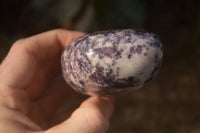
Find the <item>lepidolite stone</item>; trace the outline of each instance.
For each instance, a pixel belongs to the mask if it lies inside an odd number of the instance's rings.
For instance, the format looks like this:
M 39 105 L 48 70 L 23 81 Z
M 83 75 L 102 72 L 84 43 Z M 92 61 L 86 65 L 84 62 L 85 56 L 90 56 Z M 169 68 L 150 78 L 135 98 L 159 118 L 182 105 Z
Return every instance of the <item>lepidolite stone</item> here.
M 142 87 L 145 83 L 152 79 L 160 66 L 163 55 L 163 48 L 161 43 L 156 35 L 151 33 L 129 29 L 125 30 L 103 31 L 92 33 L 85 35 L 73 41 L 64 51 L 61 58 L 62 68 L 64 77 L 67 83 L 74 89 L 79 92 L 90 95 L 112 95 Z

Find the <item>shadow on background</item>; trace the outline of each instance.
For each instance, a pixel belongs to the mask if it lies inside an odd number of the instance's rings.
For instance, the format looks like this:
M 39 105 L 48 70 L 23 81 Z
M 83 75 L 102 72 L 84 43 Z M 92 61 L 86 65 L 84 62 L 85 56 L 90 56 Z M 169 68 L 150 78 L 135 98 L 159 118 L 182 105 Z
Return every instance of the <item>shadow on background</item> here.
M 130 28 L 142 28 L 155 33 L 159 35 L 165 47 L 164 61 L 163 66 L 159 74 L 155 79 L 142 89 L 126 95 L 117 96 L 115 113 L 111 121 L 111 126 L 108 133 L 115 133 L 119 132 L 124 133 L 142 133 L 146 132 L 151 133 L 174 133 L 200 133 L 200 79 L 200 2 L 196 0 L 169 1 L 165 0 L 55 0 L 0 0 L 0 59 L 3 59 L 6 55 L 13 42 L 20 38 L 26 37 L 35 34 L 48 30 L 56 28 L 62 28 L 87 32 L 109 29 Z

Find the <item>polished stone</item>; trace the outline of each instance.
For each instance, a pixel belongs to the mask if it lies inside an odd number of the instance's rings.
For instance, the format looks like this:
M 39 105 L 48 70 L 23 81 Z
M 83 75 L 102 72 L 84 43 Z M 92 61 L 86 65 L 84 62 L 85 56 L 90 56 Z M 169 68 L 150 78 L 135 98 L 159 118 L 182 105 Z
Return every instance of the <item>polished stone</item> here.
M 75 40 L 67 47 L 63 53 L 61 58 L 63 74 L 66 81 L 73 89 L 82 93 L 90 95 L 111 95 L 129 91 L 142 87 L 145 83 L 151 80 L 155 75 L 161 64 L 163 55 L 163 47 L 157 36 L 155 34 L 142 31 L 135 30 L 129 29 L 123 30 L 103 31 L 92 33 L 85 35 Z

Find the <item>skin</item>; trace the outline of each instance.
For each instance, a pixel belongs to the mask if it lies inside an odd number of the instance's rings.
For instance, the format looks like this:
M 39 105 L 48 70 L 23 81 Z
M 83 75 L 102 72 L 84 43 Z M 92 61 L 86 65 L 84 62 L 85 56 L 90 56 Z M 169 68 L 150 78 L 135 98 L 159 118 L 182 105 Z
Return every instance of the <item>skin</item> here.
M 109 126 L 109 119 L 113 111 L 113 97 L 103 97 L 93 96 L 87 99 L 75 110 L 71 114 L 68 110 L 63 110 L 58 113 L 55 113 L 62 104 L 74 96 L 74 91 L 68 86 L 60 75 L 61 74 L 60 65 L 60 56 L 62 51 L 76 38 L 83 35 L 83 33 L 58 29 L 39 34 L 34 36 L 19 40 L 13 44 L 7 56 L 0 66 L 0 132 L 3 133 L 81 133 L 105 133 Z

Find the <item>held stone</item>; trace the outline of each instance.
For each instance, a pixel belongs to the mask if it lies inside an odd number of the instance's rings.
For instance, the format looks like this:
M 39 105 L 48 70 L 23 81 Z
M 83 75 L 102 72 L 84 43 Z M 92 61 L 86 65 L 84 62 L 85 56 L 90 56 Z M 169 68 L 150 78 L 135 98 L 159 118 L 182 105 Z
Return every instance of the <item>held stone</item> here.
M 126 30 L 121 30 L 103 31 L 87 34 L 73 41 L 64 51 L 61 56 L 61 60 L 63 75 L 67 83 L 74 89 L 79 92 L 90 95 L 112 95 L 140 88 L 147 82 L 153 78 L 160 67 L 162 61 L 163 53 L 163 47 L 157 36 L 155 34 L 131 29 L 124 29 Z

